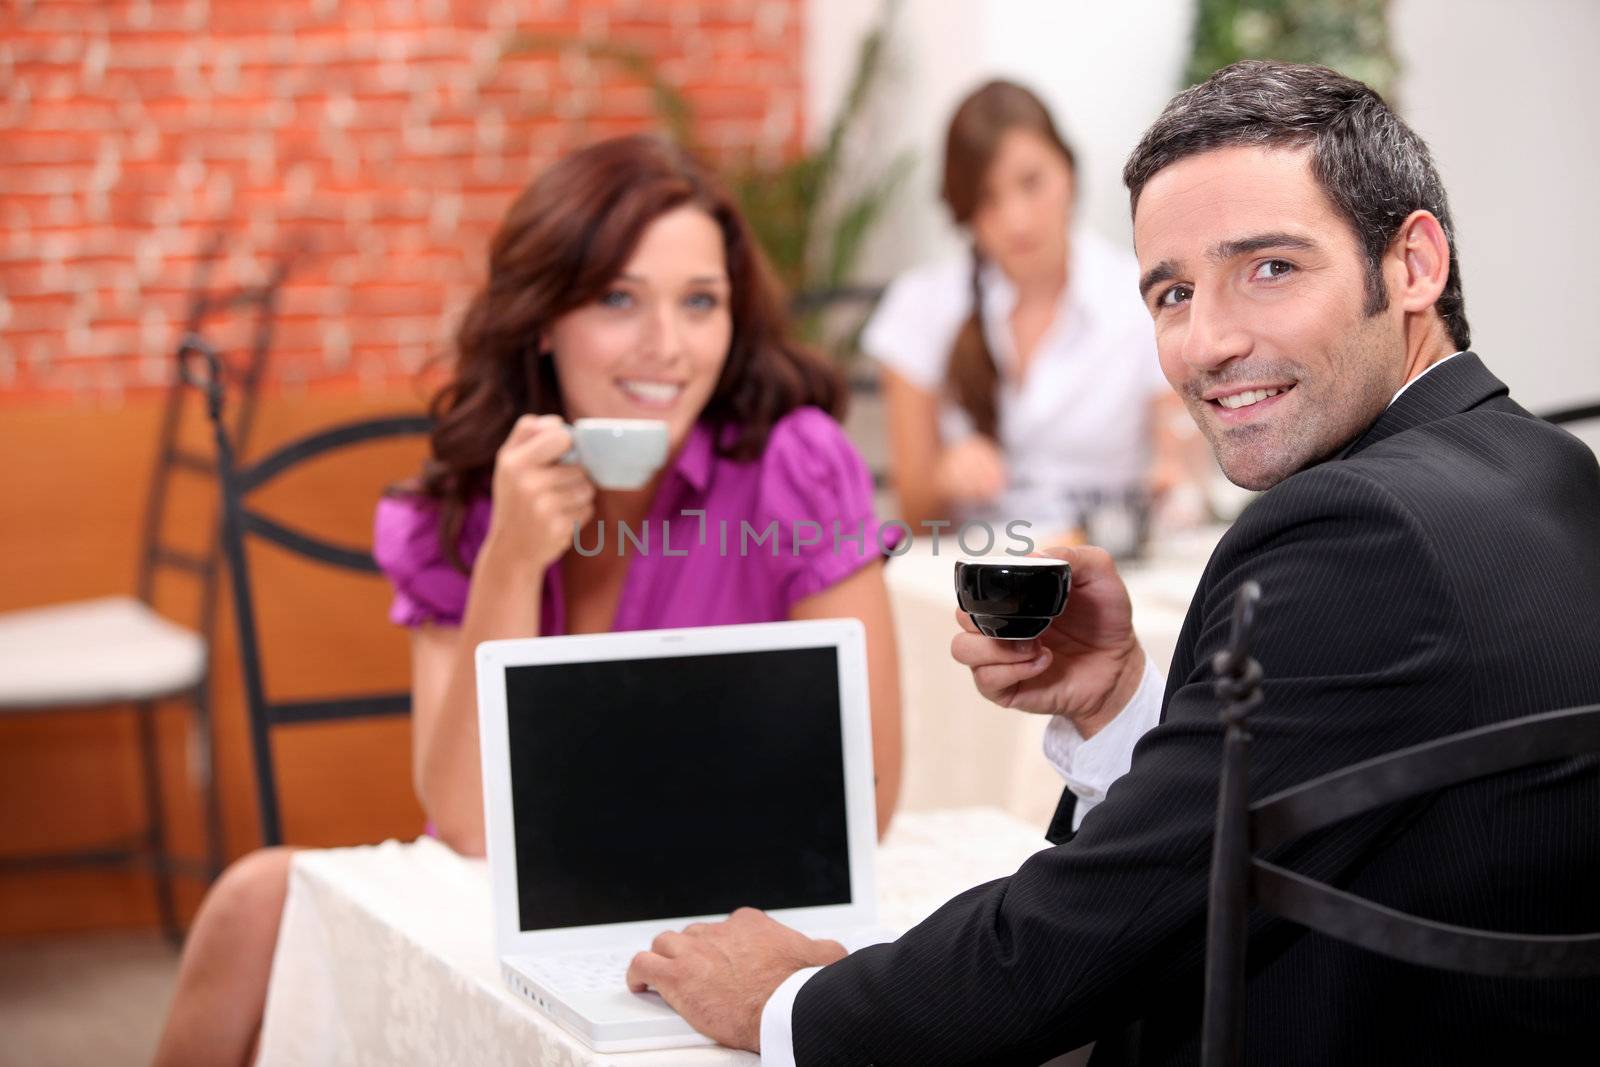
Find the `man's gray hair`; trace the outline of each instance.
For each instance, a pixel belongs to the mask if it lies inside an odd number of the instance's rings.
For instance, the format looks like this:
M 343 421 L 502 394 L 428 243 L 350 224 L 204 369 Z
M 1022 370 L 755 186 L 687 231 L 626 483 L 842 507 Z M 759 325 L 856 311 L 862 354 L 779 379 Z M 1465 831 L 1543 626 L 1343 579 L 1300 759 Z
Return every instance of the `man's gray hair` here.
M 1382 256 L 1405 218 L 1417 209 L 1429 210 L 1440 222 L 1449 246 L 1449 278 L 1435 306 L 1458 351 L 1470 344 L 1454 230 L 1446 194 L 1426 144 L 1367 86 L 1325 67 L 1244 60 L 1221 69 L 1204 82 L 1175 96 L 1134 149 L 1122 173 L 1134 213 L 1143 188 L 1157 172 L 1188 157 L 1217 148 L 1239 146 L 1311 148 L 1311 173 L 1359 240 L 1366 257 L 1367 315 L 1388 306 L 1380 268 Z

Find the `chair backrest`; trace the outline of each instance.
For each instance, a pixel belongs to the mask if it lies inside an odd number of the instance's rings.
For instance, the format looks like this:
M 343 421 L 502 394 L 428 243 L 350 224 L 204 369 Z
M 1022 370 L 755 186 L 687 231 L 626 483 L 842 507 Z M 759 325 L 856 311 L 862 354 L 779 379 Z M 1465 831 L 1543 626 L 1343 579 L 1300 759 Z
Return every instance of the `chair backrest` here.
M 1461 927 L 1399 912 L 1263 860 L 1254 854 L 1356 815 L 1444 788 L 1543 763 L 1600 753 L 1600 704 L 1531 715 L 1440 738 L 1355 764 L 1281 791 L 1251 804 L 1248 800 L 1249 712 L 1261 704 L 1261 669 L 1247 653 L 1258 587 L 1248 582 L 1236 596 L 1235 626 L 1230 645 L 1214 662 L 1226 736 L 1211 880 L 1202 1061 L 1211 1067 L 1241 1060 L 1247 915 L 1250 904 L 1334 938 L 1403 962 L 1467 974 L 1532 978 L 1600 976 L 1600 932 L 1566 935 L 1532 935 Z
M 199 582 L 198 629 L 203 636 L 211 634 L 215 607 L 215 573 L 219 547 L 217 529 L 213 528 L 201 552 L 172 544 L 165 528 L 166 511 L 175 478 L 182 473 L 210 479 L 216 472 L 213 459 L 184 446 L 179 437 L 189 392 L 183 373 L 184 351 L 190 337 L 200 336 L 216 314 L 239 313 L 254 317 L 250 325 L 250 342 L 240 364 L 220 364 L 221 370 L 235 381 L 238 400 L 232 435 L 237 443 L 247 442 L 252 428 L 258 390 L 270 351 L 278 294 L 291 262 L 289 254 L 279 258 L 262 284 L 219 291 L 210 288 L 210 271 L 222 248 L 222 235 L 217 233 L 209 240 L 197 259 L 183 336 L 174 359 L 173 373 L 163 404 L 155 459 L 144 512 L 135 594 L 147 604 L 155 604 L 157 580 L 165 570 L 187 575 Z
M 795 293 L 790 300 L 790 312 L 797 319 L 843 307 L 857 307 L 870 311 L 881 298 L 885 290 L 885 286 L 871 285 L 847 286 L 803 290 Z
M 888 449 L 878 368 L 872 361 L 853 357 L 859 354 L 861 335 L 887 287 L 878 285 L 846 285 L 797 291 L 790 297 L 789 311 L 807 342 L 818 345 L 841 365 L 851 397 L 845 420 L 845 430 L 861 452 L 877 491 L 890 489 Z
M 385 439 L 427 435 L 432 423 L 422 414 L 399 414 L 351 421 L 292 440 L 251 464 L 240 465 L 223 418 L 224 396 L 218 354 L 202 339 L 193 335 L 186 340 L 183 354 L 186 380 L 204 392 L 214 433 L 223 516 L 222 545 L 229 566 L 257 785 L 262 844 L 275 846 L 283 841 L 271 732 L 275 726 L 409 713 L 409 691 L 350 694 L 315 700 L 272 700 L 266 694 L 256 599 L 246 547 L 247 539 L 258 538 L 302 558 L 334 569 L 363 574 L 380 573 L 368 547 L 339 544 L 271 518 L 250 506 L 250 497 L 264 486 L 306 462 L 348 447 Z
M 1540 416 L 1546 420 L 1557 425 L 1563 425 L 1592 420 L 1600 419 L 1600 401 L 1596 401 L 1555 410 Z
M 1547 421 L 1560 426 L 1572 433 L 1600 455 L 1600 400 L 1574 405 L 1544 413 L 1541 417 Z

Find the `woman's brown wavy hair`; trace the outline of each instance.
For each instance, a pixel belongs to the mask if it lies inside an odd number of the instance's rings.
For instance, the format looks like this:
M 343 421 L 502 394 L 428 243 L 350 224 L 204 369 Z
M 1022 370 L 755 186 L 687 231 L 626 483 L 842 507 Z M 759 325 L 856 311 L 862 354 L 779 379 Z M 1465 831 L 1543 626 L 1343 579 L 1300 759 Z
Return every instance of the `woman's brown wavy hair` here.
M 703 209 L 721 229 L 730 284 L 731 344 L 718 381 L 698 420 L 711 425 L 719 454 L 739 461 L 759 456 L 775 423 L 794 409 L 811 404 L 841 418 L 847 394 L 837 368 L 793 339 L 781 289 L 745 220 L 712 172 L 681 148 L 655 135 L 632 135 L 596 143 L 560 160 L 534 180 L 511 205 L 489 247 L 487 281 L 469 304 L 455 338 L 456 362 L 451 380 L 432 398 L 432 453 L 420 481 L 421 493 L 440 502 L 440 539 L 453 563 L 465 571 L 457 546 L 468 502 L 489 492 L 496 453 L 518 417 L 526 413 L 564 415 L 554 362 L 539 341 L 556 318 L 601 296 L 624 268 L 646 228 L 663 214 L 690 203 Z
M 961 103 L 952 117 L 947 133 L 941 194 L 958 225 L 967 226 L 978 207 L 983 183 L 1004 135 L 1012 129 L 1026 129 L 1040 136 L 1060 153 L 1071 171 L 1076 172 L 1074 151 L 1060 134 L 1047 107 L 1034 93 L 1015 83 L 995 79 L 976 90 Z M 974 243 L 970 277 L 972 311 L 956 336 L 947 366 L 945 385 L 952 398 L 969 416 L 977 432 L 996 439 L 998 435 L 998 370 L 982 330 L 981 256 Z

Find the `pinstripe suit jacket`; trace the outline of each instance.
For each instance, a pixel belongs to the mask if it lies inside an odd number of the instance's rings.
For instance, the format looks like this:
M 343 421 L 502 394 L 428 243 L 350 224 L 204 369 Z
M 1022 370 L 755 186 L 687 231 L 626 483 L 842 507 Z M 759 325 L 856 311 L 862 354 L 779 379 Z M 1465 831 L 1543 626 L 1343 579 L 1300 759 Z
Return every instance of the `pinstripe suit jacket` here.
M 1600 468 L 1582 443 L 1525 412 L 1475 355 L 1466 352 L 1417 381 L 1343 454 L 1297 473 L 1258 498 L 1220 542 L 1199 583 L 1170 669 L 1162 722 L 1135 747 L 1131 768 L 1071 836 L 1068 793 L 1051 828 L 1055 847 L 1032 858 L 1014 875 L 964 893 L 895 943 L 857 952 L 801 987 L 792 1016 L 798 1064 L 1034 1063 L 1096 1040 L 1095 1063 L 1197 1063 L 1207 878 L 1222 742 L 1208 661 L 1226 639 L 1233 592 L 1249 577 L 1264 586 L 1254 651 L 1266 674 L 1264 706 L 1252 716 L 1252 794 L 1258 797 L 1371 756 L 1498 720 L 1600 700 Z M 1463 925 L 1546 933 L 1600 929 L 1600 769 L 1587 759 L 1469 784 L 1335 825 L 1274 853 L 1275 861 L 1403 910 Z M 1245 1056 L 1257 1064 L 1564 1063 L 1585 1043 L 1584 1063 L 1600 1057 L 1600 983 L 1467 978 L 1393 962 L 1258 914 L 1251 923 Z

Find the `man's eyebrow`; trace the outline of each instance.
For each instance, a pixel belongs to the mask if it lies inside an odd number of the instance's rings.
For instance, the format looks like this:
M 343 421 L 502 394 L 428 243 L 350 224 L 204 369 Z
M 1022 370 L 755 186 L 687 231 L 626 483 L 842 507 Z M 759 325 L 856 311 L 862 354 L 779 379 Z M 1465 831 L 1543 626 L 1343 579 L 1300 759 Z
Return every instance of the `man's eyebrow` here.
M 1172 260 L 1164 260 L 1142 276 L 1139 285 L 1139 292 L 1142 299 L 1147 298 L 1149 291 L 1158 284 L 1176 277 L 1178 273 L 1176 265 Z
M 1320 246 L 1308 238 L 1285 232 L 1271 232 L 1223 241 L 1213 247 L 1207 254 L 1207 258 L 1218 263 L 1240 256 L 1270 249 L 1314 250 Z
M 1306 251 L 1315 250 L 1319 247 L 1315 242 L 1305 237 L 1285 232 L 1271 232 L 1224 241 L 1212 247 L 1206 254 L 1209 260 L 1220 263 L 1232 258 L 1270 249 L 1282 249 Z M 1179 275 L 1178 265 L 1173 260 L 1164 260 L 1142 276 L 1139 285 L 1140 298 L 1146 298 L 1152 288 Z

